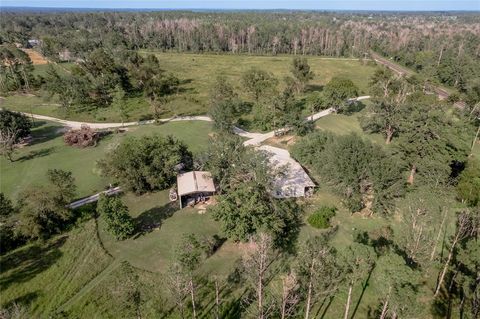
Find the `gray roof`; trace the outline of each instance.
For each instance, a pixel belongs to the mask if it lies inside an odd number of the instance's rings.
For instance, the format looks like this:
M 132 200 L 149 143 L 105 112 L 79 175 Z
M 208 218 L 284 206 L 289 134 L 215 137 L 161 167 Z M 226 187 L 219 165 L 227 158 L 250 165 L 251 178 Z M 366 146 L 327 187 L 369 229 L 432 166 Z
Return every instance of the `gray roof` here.
M 274 180 L 273 185 L 272 195 L 277 198 L 300 197 L 305 196 L 305 187 L 315 187 L 315 183 L 311 179 L 300 164 L 292 158 L 287 150 L 282 149 L 266 145 L 262 145 L 258 149 L 265 151 L 269 154 L 268 158 L 271 166 L 278 172 Z
M 192 171 L 177 175 L 177 181 L 178 195 L 181 196 L 195 193 L 206 192 L 215 192 L 215 186 L 210 172 L 204 171 Z

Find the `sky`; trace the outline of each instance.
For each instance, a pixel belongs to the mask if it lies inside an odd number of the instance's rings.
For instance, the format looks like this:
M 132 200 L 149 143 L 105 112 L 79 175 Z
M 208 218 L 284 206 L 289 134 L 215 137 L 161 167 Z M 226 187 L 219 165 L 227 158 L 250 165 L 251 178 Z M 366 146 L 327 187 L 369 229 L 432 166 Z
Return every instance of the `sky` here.
M 60 7 L 83 8 L 147 8 L 170 9 L 258 9 L 289 9 L 312 10 L 392 10 L 415 11 L 434 11 L 457 10 L 480 11 L 480 0 L 222 0 L 145 0 L 41 0 L 0 0 L 0 6 L 33 7 Z

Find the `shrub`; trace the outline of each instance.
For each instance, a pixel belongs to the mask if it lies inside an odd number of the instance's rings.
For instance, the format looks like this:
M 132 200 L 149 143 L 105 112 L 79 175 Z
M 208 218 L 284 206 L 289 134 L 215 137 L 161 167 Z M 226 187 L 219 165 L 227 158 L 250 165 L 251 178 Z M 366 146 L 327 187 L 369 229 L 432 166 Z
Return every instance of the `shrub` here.
M 309 216 L 307 220 L 310 225 L 315 228 L 322 229 L 330 227 L 330 219 L 335 216 L 336 212 L 336 207 L 331 207 L 323 206 L 319 208 L 319 209 Z

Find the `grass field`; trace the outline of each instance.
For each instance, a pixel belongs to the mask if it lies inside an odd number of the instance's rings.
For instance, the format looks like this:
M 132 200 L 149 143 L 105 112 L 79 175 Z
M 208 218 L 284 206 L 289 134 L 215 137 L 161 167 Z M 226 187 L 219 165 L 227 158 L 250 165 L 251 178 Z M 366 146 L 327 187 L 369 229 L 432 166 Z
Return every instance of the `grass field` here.
M 282 82 L 283 78 L 290 74 L 291 63 L 293 56 L 263 56 L 196 54 L 166 53 L 152 52 L 158 57 L 162 68 L 180 78 L 182 82 L 181 90 L 165 108 L 163 116 L 205 114 L 208 109 L 208 95 L 217 75 L 225 75 L 240 93 L 244 97 L 240 79 L 243 73 L 251 67 L 256 67 L 271 72 Z M 78 113 L 66 113 L 60 109 L 56 100 L 48 100 L 44 93 L 40 92 L 35 97 L 16 96 L 8 96 L 2 101 L 0 106 L 10 109 L 75 120 L 96 122 L 109 121 L 120 121 L 119 115 L 110 108 L 99 109 L 98 111 Z M 358 60 L 342 59 L 327 59 L 313 56 L 308 58 L 311 68 L 315 75 L 307 91 L 318 90 L 334 76 L 341 76 L 351 79 L 360 89 L 362 93 L 366 92 L 369 78 L 375 70 L 375 66 L 363 65 Z M 151 115 L 150 107 L 143 97 L 132 97 L 129 102 L 131 111 L 131 120 L 141 119 Z M 42 75 L 46 72 L 47 65 L 37 65 L 35 74 Z M 70 68 L 72 64 L 62 63 L 56 66 L 62 73 L 62 68 Z M 142 55 L 149 52 L 142 51 Z
M 77 195 L 81 197 L 103 190 L 110 182 L 101 176 L 97 167 L 96 162 L 104 157 L 106 152 L 111 149 L 127 136 L 138 136 L 157 133 L 164 135 L 172 135 L 185 142 L 193 152 L 198 152 L 206 145 L 211 127 L 211 123 L 198 121 L 192 122 L 173 122 L 161 125 L 151 125 L 129 128 L 129 132 L 108 135 L 98 143 L 96 147 L 82 149 L 66 146 L 60 131 L 61 127 L 56 124 L 42 121 L 36 121 L 32 132 L 34 139 L 32 145 L 18 150 L 14 156 L 15 161 L 11 163 L 3 157 L 0 160 L 0 190 L 8 196 L 15 199 L 20 191 L 24 189 L 29 185 L 42 185 L 46 180 L 46 170 L 56 168 L 72 172 L 78 188 Z
M 2 293 L 0 304 L 4 307 L 15 302 L 20 304 L 31 305 L 31 312 L 32 317 L 44 318 L 68 300 L 81 288 L 105 269 L 113 260 L 102 248 L 96 238 L 96 229 L 95 222 L 91 220 L 68 233 L 57 237 L 44 243 L 36 243 L 25 246 L 0 257 L 0 262 L 2 266 L 0 270 L 0 285 Z

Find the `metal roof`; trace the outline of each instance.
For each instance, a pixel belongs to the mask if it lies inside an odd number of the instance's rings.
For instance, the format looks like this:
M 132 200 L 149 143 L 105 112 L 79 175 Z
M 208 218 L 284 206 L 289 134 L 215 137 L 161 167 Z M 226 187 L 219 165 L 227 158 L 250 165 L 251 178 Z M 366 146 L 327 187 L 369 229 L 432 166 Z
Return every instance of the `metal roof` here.
M 177 181 L 178 195 L 181 196 L 195 193 L 204 192 L 215 192 L 215 186 L 210 172 L 206 171 L 192 171 L 177 175 Z
M 262 145 L 258 149 L 265 151 L 269 154 L 268 160 L 272 166 L 277 172 L 273 182 L 273 186 L 272 195 L 277 198 L 300 197 L 305 196 L 305 187 L 315 187 L 315 183 L 311 179 L 300 164 L 292 158 L 287 150 L 282 149 L 266 145 Z

